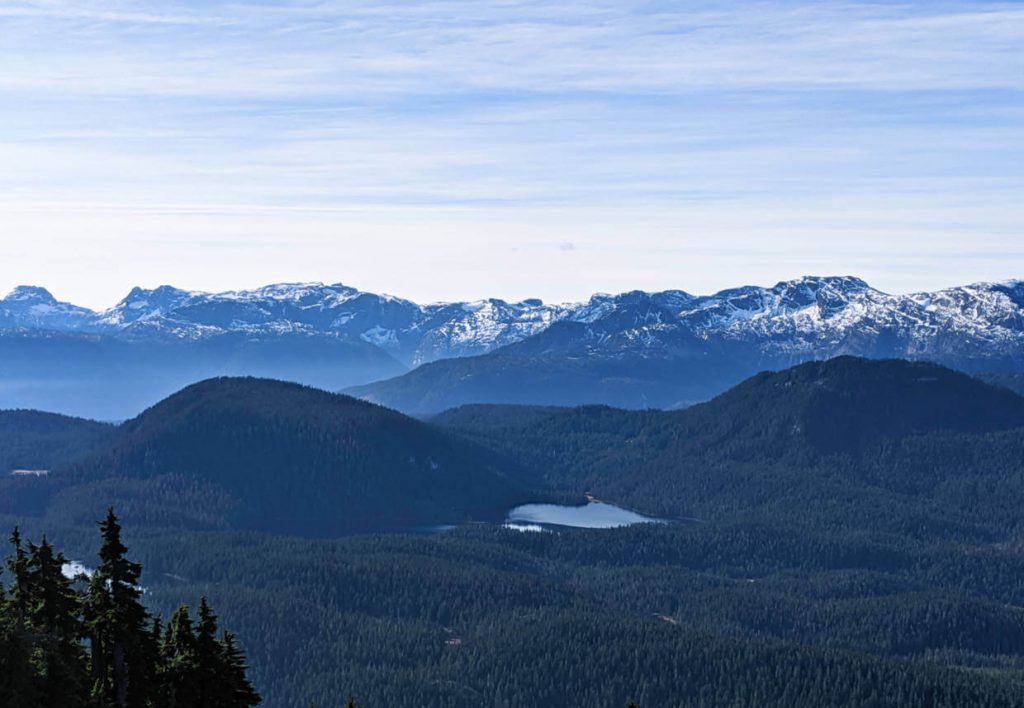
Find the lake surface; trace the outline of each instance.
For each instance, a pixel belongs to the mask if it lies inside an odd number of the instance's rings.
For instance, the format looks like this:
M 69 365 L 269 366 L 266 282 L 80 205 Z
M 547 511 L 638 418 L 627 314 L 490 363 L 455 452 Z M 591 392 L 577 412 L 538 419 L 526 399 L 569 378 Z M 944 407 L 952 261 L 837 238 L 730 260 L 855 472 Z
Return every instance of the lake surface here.
M 667 523 L 668 520 L 645 516 L 604 502 L 591 502 L 578 506 L 569 506 L 550 504 L 528 504 L 511 509 L 505 522 L 514 526 L 547 525 L 583 528 L 614 528 L 643 523 Z

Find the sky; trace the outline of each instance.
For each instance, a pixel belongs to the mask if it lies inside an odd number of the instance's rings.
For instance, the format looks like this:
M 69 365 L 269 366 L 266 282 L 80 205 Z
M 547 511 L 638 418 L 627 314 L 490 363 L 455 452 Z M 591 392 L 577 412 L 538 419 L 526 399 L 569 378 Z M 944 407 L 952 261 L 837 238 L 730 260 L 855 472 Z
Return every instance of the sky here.
M 1024 278 L 1024 2 L 594 1 L 280 2 L 0 0 L 0 291 L 22 283 L 46 286 L 59 298 L 98 308 L 111 306 L 134 285 L 223 290 L 294 281 L 338 282 L 425 302 L 492 297 L 577 301 L 593 293 L 677 288 L 700 294 L 743 284 L 769 284 L 806 274 L 853 274 L 888 292 L 909 292 L 980 281 Z

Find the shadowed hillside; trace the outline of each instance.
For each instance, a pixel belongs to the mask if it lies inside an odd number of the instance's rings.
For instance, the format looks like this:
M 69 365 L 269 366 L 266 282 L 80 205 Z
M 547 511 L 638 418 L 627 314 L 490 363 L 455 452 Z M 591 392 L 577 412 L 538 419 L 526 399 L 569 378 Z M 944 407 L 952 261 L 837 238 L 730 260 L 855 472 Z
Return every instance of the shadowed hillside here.
M 445 432 L 395 412 L 351 398 L 293 384 L 267 380 L 221 378 L 190 386 L 121 426 L 109 446 L 87 459 L 40 480 L 9 480 L 13 494 L 46 484 L 51 492 L 40 511 L 66 522 L 95 517 L 95 510 L 114 503 L 132 523 L 207 528 L 244 528 L 320 534 L 497 518 L 524 495 L 476 449 Z

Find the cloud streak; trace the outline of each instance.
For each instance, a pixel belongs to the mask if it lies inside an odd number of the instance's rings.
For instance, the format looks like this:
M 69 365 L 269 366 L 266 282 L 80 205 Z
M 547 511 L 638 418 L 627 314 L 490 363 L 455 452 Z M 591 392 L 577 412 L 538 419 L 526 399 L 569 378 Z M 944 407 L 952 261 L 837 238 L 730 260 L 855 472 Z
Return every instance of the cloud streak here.
M 1020 274 L 1018 243 L 1024 197 L 1024 9 L 1016 2 L 529 2 L 181 2 L 0 2 L 0 287 L 40 274 L 56 290 L 68 282 L 78 300 L 96 304 L 148 278 L 217 290 L 276 279 L 380 279 L 357 284 L 430 300 L 485 295 L 485 285 L 501 285 L 505 296 L 574 299 L 592 290 L 659 286 L 709 290 L 741 280 L 768 281 L 803 271 L 875 270 L 893 291 Z M 246 253 L 255 241 L 261 258 L 284 242 L 292 252 L 275 252 L 276 275 Z M 902 254 L 930 249 L 941 246 L 916 269 Z M 511 254 L 544 254 L 548 264 L 529 277 L 532 260 Z M 71 268 L 71 262 L 107 274 L 104 283 Z M 486 273 L 506 263 L 500 284 Z M 202 259 L 214 259 L 223 280 Z

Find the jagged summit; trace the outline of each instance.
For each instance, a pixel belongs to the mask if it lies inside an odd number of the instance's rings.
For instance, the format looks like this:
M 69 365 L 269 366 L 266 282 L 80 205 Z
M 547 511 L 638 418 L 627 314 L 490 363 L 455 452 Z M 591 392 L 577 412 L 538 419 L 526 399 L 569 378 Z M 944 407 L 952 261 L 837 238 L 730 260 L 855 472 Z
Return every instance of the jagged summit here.
M 206 340 L 227 334 L 265 339 L 287 335 L 337 339 L 375 347 L 410 368 L 441 359 L 482 355 L 531 338 L 562 322 L 583 325 L 560 332 L 557 341 L 567 344 L 572 338 L 574 355 L 621 357 L 630 354 L 673 358 L 702 344 L 706 353 L 736 352 L 770 365 L 845 354 L 935 359 L 943 363 L 1024 361 L 1024 282 L 975 283 L 928 293 L 889 295 L 850 275 L 801 277 L 768 287 L 745 286 L 697 296 L 681 290 L 596 294 L 582 303 L 550 304 L 534 298 L 511 302 L 495 298 L 466 302 L 420 304 L 400 298 L 362 291 L 341 283 L 279 283 L 248 290 L 205 293 L 165 285 L 152 289 L 135 288 L 115 306 L 100 313 L 58 302 L 45 289 L 22 285 L 0 302 L 0 330 L 76 331 L 185 340 Z M 550 342 L 539 348 L 550 353 Z
M 46 288 L 35 286 L 22 285 L 15 288 L 2 300 L 7 303 L 22 302 L 30 302 L 52 304 L 56 304 L 57 300 Z
M 94 328 L 96 317 L 93 311 L 70 304 L 59 301 L 44 287 L 22 285 L 14 288 L 4 299 L 0 300 L 0 333 L 6 329 L 22 329 L 67 332 L 87 331 Z

